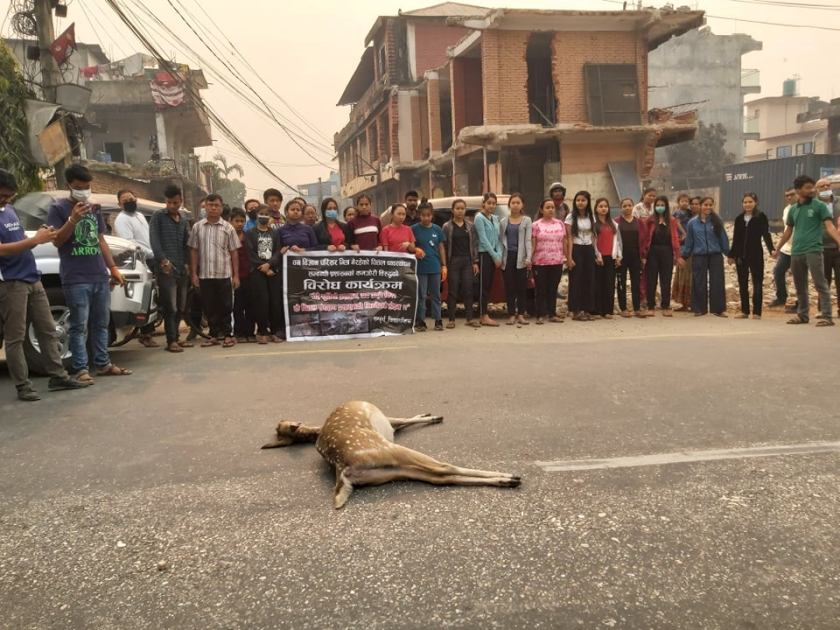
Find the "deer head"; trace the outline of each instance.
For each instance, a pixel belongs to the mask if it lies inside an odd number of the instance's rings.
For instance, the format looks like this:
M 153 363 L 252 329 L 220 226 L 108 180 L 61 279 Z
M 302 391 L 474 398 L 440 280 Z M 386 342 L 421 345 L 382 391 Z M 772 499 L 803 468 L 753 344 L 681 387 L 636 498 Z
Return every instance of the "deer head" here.
M 276 440 L 265 444 L 260 448 L 265 449 L 282 447 L 301 442 L 316 442 L 318 435 L 318 429 L 312 427 L 308 427 L 298 422 L 288 421 L 284 420 L 279 422 L 276 429 Z

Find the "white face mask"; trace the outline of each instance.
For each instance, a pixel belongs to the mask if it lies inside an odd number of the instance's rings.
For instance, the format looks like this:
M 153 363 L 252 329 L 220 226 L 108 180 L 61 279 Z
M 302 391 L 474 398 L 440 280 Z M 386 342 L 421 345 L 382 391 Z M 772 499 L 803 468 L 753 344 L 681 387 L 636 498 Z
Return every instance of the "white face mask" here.
M 832 198 L 833 194 L 831 190 L 827 188 L 827 190 L 820 191 L 818 196 L 822 200 L 829 200 Z
M 86 201 L 90 198 L 91 194 L 91 189 L 80 190 L 72 189 L 71 192 L 71 197 L 76 200 L 82 202 Z

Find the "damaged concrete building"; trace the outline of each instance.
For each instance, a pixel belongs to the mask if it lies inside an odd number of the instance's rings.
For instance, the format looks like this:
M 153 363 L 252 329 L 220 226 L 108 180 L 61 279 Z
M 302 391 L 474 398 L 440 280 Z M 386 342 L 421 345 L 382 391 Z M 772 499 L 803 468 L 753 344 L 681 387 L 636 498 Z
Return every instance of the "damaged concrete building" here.
M 617 202 L 621 196 L 638 194 L 639 182 L 649 174 L 657 147 L 692 139 L 697 127 L 693 111 L 676 116 L 667 109 L 647 110 L 648 53 L 663 43 L 704 23 L 703 11 L 645 9 L 637 11 L 567 11 L 492 9 L 446 2 L 429 8 L 379 18 L 365 39 L 366 49 L 338 104 L 352 106 L 349 123 L 335 136 L 344 197 L 368 192 L 378 209 L 401 198 L 407 190 L 417 189 L 426 197 L 479 194 L 487 190 L 523 193 L 532 204 L 543 196 L 550 181 L 561 180 L 571 190 L 586 189 Z

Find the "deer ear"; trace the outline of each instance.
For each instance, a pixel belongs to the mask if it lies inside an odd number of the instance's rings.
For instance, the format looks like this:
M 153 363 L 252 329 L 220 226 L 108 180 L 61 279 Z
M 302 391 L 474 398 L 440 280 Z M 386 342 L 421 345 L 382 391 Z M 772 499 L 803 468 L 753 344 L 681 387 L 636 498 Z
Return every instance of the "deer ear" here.
M 283 436 L 285 437 L 278 437 L 274 440 L 263 445 L 260 449 L 267 449 L 283 447 L 293 444 L 294 440 L 290 437 Z

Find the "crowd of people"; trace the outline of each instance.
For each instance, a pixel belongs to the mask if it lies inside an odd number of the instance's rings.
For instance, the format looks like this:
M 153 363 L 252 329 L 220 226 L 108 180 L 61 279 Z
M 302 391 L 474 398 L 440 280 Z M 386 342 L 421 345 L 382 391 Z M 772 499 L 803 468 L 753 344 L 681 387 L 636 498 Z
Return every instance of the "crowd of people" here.
M 285 203 L 280 190 L 266 189 L 262 200 L 248 199 L 242 208 L 229 208 L 218 194 L 209 194 L 202 200 L 200 218 L 193 223 L 184 208 L 183 192 L 174 184 L 165 188 L 165 207 L 148 219 L 137 210 L 137 196 L 129 189 L 116 193 L 120 211 L 113 224 L 114 234 L 134 241 L 145 252 L 156 277 L 165 333 L 165 350 L 177 354 L 194 345 L 203 318 L 210 330 L 200 345 L 231 347 L 238 342 L 279 343 L 286 339 L 282 271 L 286 252 L 401 251 L 417 256 L 418 300 L 415 331 L 426 331 L 428 315 L 437 331 L 455 327 L 457 305 L 463 303 L 467 327 L 500 326 L 490 313 L 490 296 L 498 271 L 504 280 L 508 325 L 559 323 L 566 319 L 557 298 L 564 269 L 568 271 L 568 312 L 573 320 L 612 319 L 615 314 L 625 317 L 673 316 L 672 299 L 682 311 L 726 317 L 724 263 L 736 265 L 741 299 L 739 318 L 762 317 L 765 249 L 775 258 L 776 297 L 771 306 L 787 305 L 786 272 L 792 270 L 797 300 L 789 324 L 809 323 L 809 273 L 819 296 L 819 326 L 834 326 L 829 285 L 833 277 L 840 291 L 840 236 L 830 183 L 802 175 L 785 194 L 784 233 L 774 246 L 768 219 L 753 192 L 744 195 L 731 242 L 711 198 L 678 194 L 673 207 L 668 197 L 648 187 L 639 202 L 623 198 L 614 217 L 609 200 L 578 191 L 567 206 L 565 186 L 552 183 L 548 196 L 530 211 L 522 194 L 509 195 L 509 213 L 497 213 L 498 198 L 491 192 L 484 194 L 480 211 L 470 218 L 465 200 L 454 200 L 449 220 L 437 226 L 434 208 L 413 190 L 383 214 L 384 222 L 374 213 L 371 198 L 363 194 L 342 211 L 335 199 L 325 198 L 318 208 L 298 196 Z M 40 399 L 30 382 L 22 345 L 29 321 L 51 366 L 49 389 L 76 389 L 90 386 L 98 376 L 127 376 L 131 371 L 113 364 L 107 347 L 111 284 L 125 283 L 105 241 L 106 227 L 99 206 L 90 203 L 92 173 L 76 163 L 64 172 L 70 193 L 50 206 L 46 225 L 27 237 L 12 205 L 18 187 L 11 173 L 0 171 L 0 311 L 10 372 L 22 401 Z M 53 320 L 31 249 L 49 241 L 58 247 L 61 283 L 69 313 L 69 344 L 72 357 L 69 375 L 62 365 Z M 140 342 L 154 348 L 153 324 L 141 330 Z M 445 327 L 440 292 L 445 282 L 448 291 Z M 190 334 L 181 339 L 182 321 L 190 323 Z

